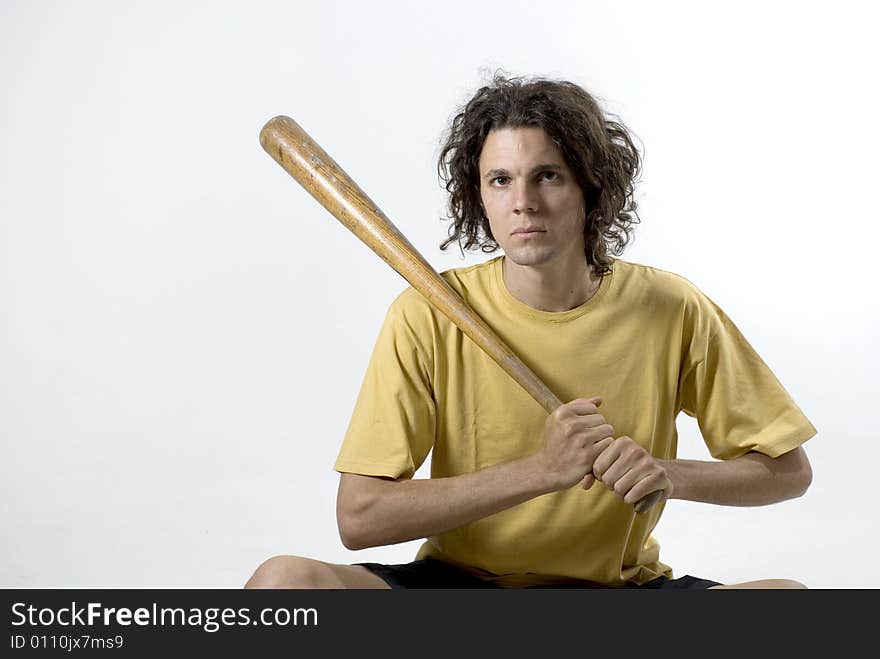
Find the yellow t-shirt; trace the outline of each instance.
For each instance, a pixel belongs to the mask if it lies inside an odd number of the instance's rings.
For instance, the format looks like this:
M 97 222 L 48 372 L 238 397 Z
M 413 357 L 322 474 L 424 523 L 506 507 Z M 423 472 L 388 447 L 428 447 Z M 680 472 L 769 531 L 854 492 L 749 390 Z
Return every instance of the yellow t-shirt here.
M 444 278 L 561 400 L 603 395 L 600 411 L 615 430 L 615 436 L 628 435 L 660 459 L 675 458 L 677 442 L 675 420 L 680 410 L 696 418 L 711 455 L 719 459 L 730 459 L 755 450 L 776 458 L 806 441 L 817 432 L 774 375 L 722 310 L 686 279 L 672 273 L 617 259 L 590 301 L 565 313 L 534 310 L 511 295 L 502 280 L 502 256 L 482 264 L 443 272 Z M 392 303 L 376 343 L 352 417 L 334 468 L 340 472 L 410 479 L 432 450 L 431 476 L 437 478 L 467 473 L 536 452 L 542 445 L 546 412 L 490 358 L 416 291 L 409 287 Z M 659 545 L 650 535 L 663 510 L 660 505 L 641 515 L 600 483 L 585 492 L 580 486 L 544 495 L 425 541 L 416 558 L 434 557 L 498 575 L 561 575 L 616 586 L 672 575 L 671 567 L 659 562 Z

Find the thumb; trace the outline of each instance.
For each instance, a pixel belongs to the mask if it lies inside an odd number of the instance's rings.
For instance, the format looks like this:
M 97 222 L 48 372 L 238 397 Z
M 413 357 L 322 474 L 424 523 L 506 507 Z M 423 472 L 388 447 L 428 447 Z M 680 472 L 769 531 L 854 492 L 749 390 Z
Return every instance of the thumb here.
M 602 405 L 603 398 L 600 396 L 595 396 L 588 399 L 588 400 L 592 401 L 597 407 Z

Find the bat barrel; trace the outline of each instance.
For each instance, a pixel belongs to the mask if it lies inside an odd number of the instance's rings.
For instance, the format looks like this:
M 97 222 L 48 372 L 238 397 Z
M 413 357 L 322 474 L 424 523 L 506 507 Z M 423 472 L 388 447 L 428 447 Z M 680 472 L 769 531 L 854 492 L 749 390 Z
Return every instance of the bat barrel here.
M 327 210 L 374 251 L 486 352 L 549 413 L 562 403 L 537 376 L 515 355 L 483 320 L 469 308 L 449 284 L 442 278 L 369 197 L 321 147 L 290 117 L 278 116 L 267 122 L 260 134 L 260 141 L 264 149 Z

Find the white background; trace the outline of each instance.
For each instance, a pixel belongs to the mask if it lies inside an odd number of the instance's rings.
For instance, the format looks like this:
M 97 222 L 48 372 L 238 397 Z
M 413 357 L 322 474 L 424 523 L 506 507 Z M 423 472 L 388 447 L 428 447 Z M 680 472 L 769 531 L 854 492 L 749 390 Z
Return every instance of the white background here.
M 637 196 L 643 221 L 623 258 L 683 274 L 726 310 L 820 431 L 806 446 L 815 478 L 806 496 L 772 507 L 736 509 L 671 501 L 657 531 L 662 558 L 677 571 L 730 582 L 769 577 L 796 578 L 813 587 L 880 587 L 876 504 L 877 402 L 876 184 L 877 174 L 876 24 L 865 3 L 444 2 L 438 3 L 274 2 L 44 2 L 4 0 L 0 4 L 0 446 L 0 586 L 239 587 L 261 561 L 275 554 L 296 554 L 337 562 L 411 560 L 420 542 L 350 553 L 340 544 L 333 513 L 338 476 L 332 468 L 384 310 L 406 283 L 302 191 L 259 147 L 258 130 L 274 114 L 292 115 L 350 173 L 438 270 L 479 262 L 487 257 L 438 251 L 447 229 L 435 162 L 446 121 L 494 69 L 572 79 L 594 92 L 645 144 L 644 172 Z M 680 415 L 681 457 L 709 459 L 693 419 Z

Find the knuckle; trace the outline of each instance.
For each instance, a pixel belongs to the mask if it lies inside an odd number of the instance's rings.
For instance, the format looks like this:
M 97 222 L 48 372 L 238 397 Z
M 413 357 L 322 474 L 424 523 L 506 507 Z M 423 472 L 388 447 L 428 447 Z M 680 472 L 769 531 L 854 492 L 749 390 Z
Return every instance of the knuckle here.
M 621 440 L 623 444 L 623 450 L 630 456 L 639 458 L 647 453 L 641 446 L 628 437 L 622 437 Z

